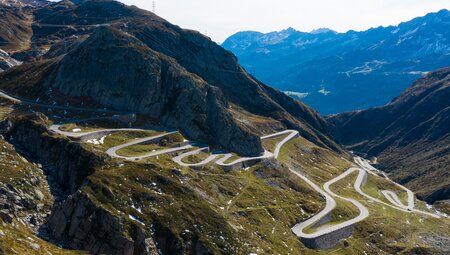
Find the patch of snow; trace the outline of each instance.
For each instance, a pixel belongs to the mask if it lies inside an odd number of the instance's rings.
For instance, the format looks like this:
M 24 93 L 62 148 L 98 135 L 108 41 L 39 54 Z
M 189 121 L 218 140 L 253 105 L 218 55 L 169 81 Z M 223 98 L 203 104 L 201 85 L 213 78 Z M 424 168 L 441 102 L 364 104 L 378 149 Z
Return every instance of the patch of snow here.
M 361 66 L 356 67 L 348 71 L 342 73 L 348 74 L 347 75 L 349 78 L 350 74 L 369 74 L 376 70 L 381 68 L 384 65 L 388 63 L 389 62 L 384 61 L 375 60 L 367 62 L 366 62 Z
M 142 209 L 140 207 L 136 207 L 134 203 L 133 202 L 131 207 L 137 211 L 142 214 Z
M 402 35 L 402 37 L 406 37 L 415 33 L 419 30 L 419 27 L 418 27 L 413 30 L 411 30 Z
M 129 214 L 130 215 L 128 215 L 130 219 L 139 223 L 144 226 L 145 226 L 145 223 L 144 223 L 135 217 Z
M 320 93 L 324 95 L 325 96 L 329 95 L 330 93 L 331 95 L 331 91 L 327 91 L 326 89 L 322 88 L 322 89 L 318 91 Z
M 293 42 L 292 45 L 296 47 L 299 47 L 311 44 L 313 44 L 319 41 L 319 40 L 320 39 L 316 38 L 312 40 L 303 40 L 301 39 Z
M 292 91 L 284 91 L 285 94 L 292 97 L 297 97 L 298 99 L 302 99 L 307 97 L 308 95 L 309 97 L 309 93 L 296 92 Z
M 92 139 L 85 142 L 96 145 L 100 145 L 104 144 L 104 139 L 107 137 L 105 136 L 99 139 Z
M 407 74 L 414 75 L 419 75 L 423 76 L 429 73 L 430 72 L 422 71 L 409 71 L 411 72 L 407 72 Z

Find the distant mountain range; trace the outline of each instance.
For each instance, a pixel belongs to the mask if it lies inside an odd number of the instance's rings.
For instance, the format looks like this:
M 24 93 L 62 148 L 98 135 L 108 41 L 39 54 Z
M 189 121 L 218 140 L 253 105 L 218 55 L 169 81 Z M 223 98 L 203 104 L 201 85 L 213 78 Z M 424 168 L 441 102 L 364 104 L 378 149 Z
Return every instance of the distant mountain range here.
M 373 28 L 362 32 L 351 31 L 340 33 L 324 28 L 307 33 L 290 28 L 282 31 L 265 34 L 251 31 L 237 33 L 226 40 L 222 46 L 231 51 L 238 57 L 240 63 L 252 74 L 266 83 L 287 92 L 292 96 L 299 98 L 323 114 L 329 114 L 366 108 L 385 104 L 401 93 L 407 86 L 427 72 L 450 65 L 450 11 L 442 10 L 395 26 Z
M 339 141 L 355 151 L 378 157 L 379 165 L 399 182 L 406 184 L 416 191 L 420 198 L 432 203 L 438 200 L 450 200 L 450 71 L 450 67 L 430 73 L 420 79 L 394 100 L 385 106 L 331 116 L 327 119 L 336 126 L 335 136 Z

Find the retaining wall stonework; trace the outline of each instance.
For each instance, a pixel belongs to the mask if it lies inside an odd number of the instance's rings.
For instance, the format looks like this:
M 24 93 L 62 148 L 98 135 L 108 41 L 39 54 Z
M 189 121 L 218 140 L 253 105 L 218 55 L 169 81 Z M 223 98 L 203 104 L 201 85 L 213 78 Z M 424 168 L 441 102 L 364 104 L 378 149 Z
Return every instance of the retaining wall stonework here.
M 305 246 L 311 249 L 328 249 L 333 247 L 342 240 L 347 238 L 351 236 L 353 232 L 355 227 L 354 225 L 351 225 L 346 227 L 330 233 L 314 238 L 301 238 L 301 240 Z
M 318 228 L 321 226 L 326 224 L 331 221 L 332 217 L 331 218 L 332 211 L 331 211 L 315 223 L 312 226 L 311 224 L 311 228 L 317 229 Z

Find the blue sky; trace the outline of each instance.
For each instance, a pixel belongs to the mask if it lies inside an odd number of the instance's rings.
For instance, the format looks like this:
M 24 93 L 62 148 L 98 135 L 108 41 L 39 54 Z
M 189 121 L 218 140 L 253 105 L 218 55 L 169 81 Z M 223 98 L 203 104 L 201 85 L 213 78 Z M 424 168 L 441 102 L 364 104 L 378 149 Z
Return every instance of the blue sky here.
M 264 32 L 280 30 L 290 27 L 303 31 L 310 31 L 317 28 L 327 27 L 340 32 L 345 32 L 351 29 L 356 30 L 364 30 L 371 27 L 392 25 L 442 9 L 450 9 L 450 0 L 315 0 L 311 1 L 297 0 L 196 0 L 155 0 L 156 6 L 156 13 L 171 22 L 185 28 L 194 29 L 207 34 L 215 41 L 220 43 L 235 32 L 246 30 L 254 30 Z M 152 0 L 120 0 L 127 4 L 132 4 L 145 9 L 152 10 Z

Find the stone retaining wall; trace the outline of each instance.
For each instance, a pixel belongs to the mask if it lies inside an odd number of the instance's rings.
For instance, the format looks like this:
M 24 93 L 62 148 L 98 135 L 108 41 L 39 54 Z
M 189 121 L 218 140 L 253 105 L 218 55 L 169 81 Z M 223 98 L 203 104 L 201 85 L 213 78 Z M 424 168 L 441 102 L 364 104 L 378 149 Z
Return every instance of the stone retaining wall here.
M 301 238 L 302 243 L 307 247 L 311 249 L 328 249 L 333 247 L 342 240 L 347 238 L 351 236 L 353 233 L 355 226 L 354 224 L 351 225 L 346 227 L 318 237 L 314 238 Z

